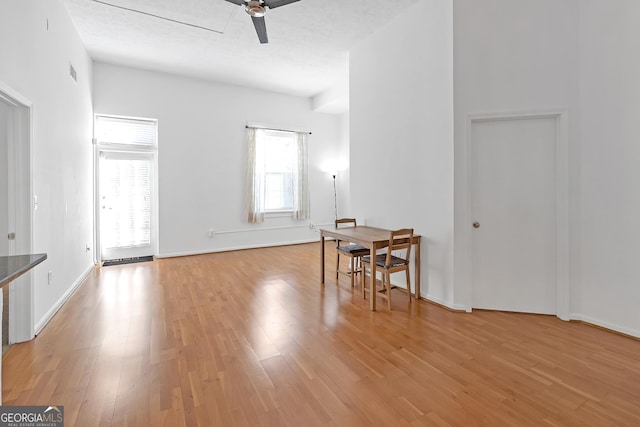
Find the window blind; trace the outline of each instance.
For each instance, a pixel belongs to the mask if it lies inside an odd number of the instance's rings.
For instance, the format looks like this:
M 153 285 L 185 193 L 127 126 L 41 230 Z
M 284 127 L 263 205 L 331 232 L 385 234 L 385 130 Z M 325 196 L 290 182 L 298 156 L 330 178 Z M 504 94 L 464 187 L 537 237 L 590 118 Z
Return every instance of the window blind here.
M 157 142 L 157 121 L 148 119 L 139 119 L 109 116 L 97 115 L 95 119 L 95 136 L 98 144 L 120 144 L 146 146 L 155 146 Z
M 137 158 L 126 158 L 124 153 L 103 153 L 100 158 L 101 188 L 101 203 L 103 210 L 101 218 L 101 223 L 104 233 L 101 234 L 103 248 L 119 248 L 143 246 L 150 246 L 151 220 L 151 159 L 142 155 Z

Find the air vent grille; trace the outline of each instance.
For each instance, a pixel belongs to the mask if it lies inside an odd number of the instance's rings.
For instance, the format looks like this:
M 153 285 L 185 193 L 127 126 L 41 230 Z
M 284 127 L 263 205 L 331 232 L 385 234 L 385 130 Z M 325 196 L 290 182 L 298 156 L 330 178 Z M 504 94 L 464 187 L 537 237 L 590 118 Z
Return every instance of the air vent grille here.
M 71 63 L 69 66 L 69 73 L 72 79 L 77 83 L 77 73 L 75 69 Z

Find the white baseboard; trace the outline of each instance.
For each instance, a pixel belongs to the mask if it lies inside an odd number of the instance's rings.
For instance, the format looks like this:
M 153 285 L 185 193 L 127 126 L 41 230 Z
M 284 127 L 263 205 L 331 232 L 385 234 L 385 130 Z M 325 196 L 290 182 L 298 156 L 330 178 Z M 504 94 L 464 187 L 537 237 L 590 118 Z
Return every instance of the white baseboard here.
M 237 250 L 253 249 L 271 247 L 284 246 L 317 242 L 319 242 L 319 239 L 304 239 L 302 240 L 272 243 L 267 244 L 247 245 L 210 249 L 195 251 L 180 252 L 159 254 L 155 258 L 168 258 L 185 256 L 198 255 L 221 252 L 225 252 Z
M 95 268 L 95 265 L 91 264 L 81 275 L 69 288 L 61 297 L 41 319 L 36 323 L 35 328 L 35 335 L 38 335 L 44 328 L 64 304 L 68 300 L 84 281 L 88 276 Z
M 635 337 L 640 339 L 640 331 L 628 328 L 588 316 L 583 315 L 575 313 L 571 313 L 570 318 L 572 320 L 582 321 L 583 322 L 610 330 L 616 332 Z
M 445 300 L 441 299 L 429 294 L 425 295 L 421 292 L 420 298 L 434 303 L 454 311 L 462 311 L 467 312 L 467 307 L 463 305 L 457 305 Z M 392 280 L 391 283 L 398 288 L 406 290 L 406 283 L 398 283 Z M 415 283 L 412 289 L 415 293 Z
M 442 306 L 454 311 L 467 312 L 467 306 L 454 304 L 451 301 L 447 301 L 429 294 L 425 296 L 423 293 L 422 298 L 423 298 L 434 303 Z

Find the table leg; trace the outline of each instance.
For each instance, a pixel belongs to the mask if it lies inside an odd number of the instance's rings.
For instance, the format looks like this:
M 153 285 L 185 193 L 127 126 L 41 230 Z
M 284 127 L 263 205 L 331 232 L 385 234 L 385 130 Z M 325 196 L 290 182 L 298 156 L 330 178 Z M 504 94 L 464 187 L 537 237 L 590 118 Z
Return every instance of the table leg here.
M 416 245 L 416 249 L 414 254 L 415 258 L 414 263 L 415 261 L 415 297 L 417 301 L 420 297 L 420 286 L 421 254 L 420 250 L 421 246 L 421 239 L 419 239 Z
M 373 245 L 370 252 L 371 260 L 370 267 L 371 265 L 371 272 L 370 295 L 370 310 L 375 312 L 376 308 L 376 298 L 377 294 L 376 275 L 376 257 L 377 249 L 376 245 Z
M 323 284 L 324 286 L 325 280 L 325 239 L 323 234 L 322 231 L 320 237 L 321 253 L 320 262 L 320 266 L 321 284 Z

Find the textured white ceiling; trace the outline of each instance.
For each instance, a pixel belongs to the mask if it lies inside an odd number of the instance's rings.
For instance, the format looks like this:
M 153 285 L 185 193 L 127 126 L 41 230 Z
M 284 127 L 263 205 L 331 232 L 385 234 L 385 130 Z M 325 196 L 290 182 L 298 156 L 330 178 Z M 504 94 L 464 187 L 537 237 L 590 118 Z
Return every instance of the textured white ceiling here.
M 301 96 L 313 96 L 336 87 L 343 87 L 348 74 L 348 50 L 419 0 L 304 0 L 267 11 L 265 18 L 270 44 L 260 44 L 250 18 L 241 7 L 223 0 L 99 0 L 112 4 L 211 29 L 218 32 L 204 30 L 109 6 L 90 0 L 63 0 L 92 58 L 100 61 L 168 72 Z

